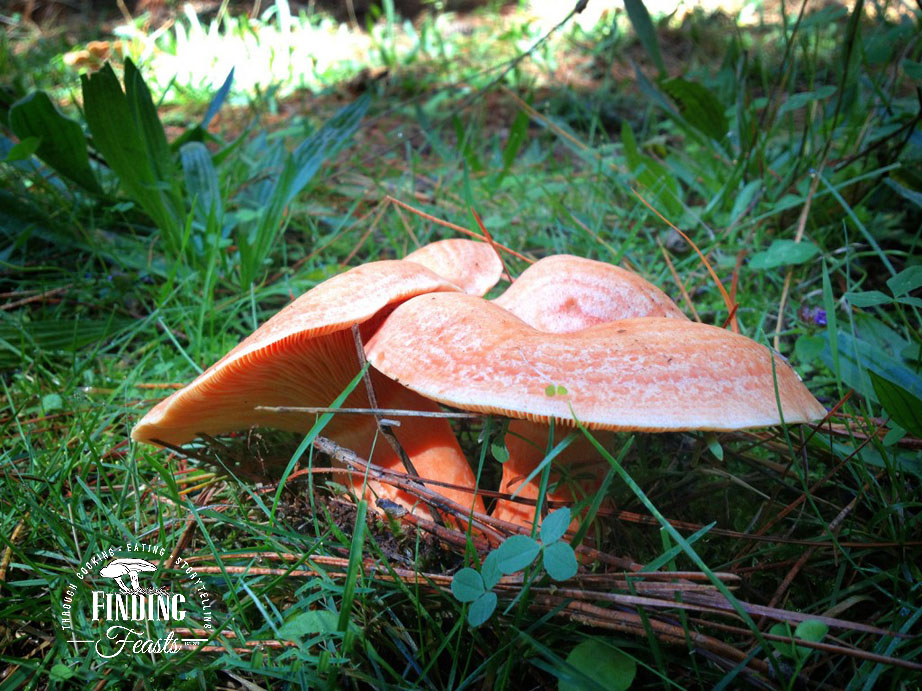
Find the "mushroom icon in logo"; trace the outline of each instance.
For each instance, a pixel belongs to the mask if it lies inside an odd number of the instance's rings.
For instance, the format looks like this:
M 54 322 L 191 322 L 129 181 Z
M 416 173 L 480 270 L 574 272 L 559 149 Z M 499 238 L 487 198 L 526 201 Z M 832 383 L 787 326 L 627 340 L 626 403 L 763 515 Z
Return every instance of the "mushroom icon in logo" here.
M 100 576 L 114 579 L 121 590 L 129 594 L 143 594 L 148 592 L 140 587 L 138 574 L 143 571 L 153 572 L 157 570 L 156 566 L 146 560 L 133 558 L 116 558 L 98 572 Z M 130 589 L 121 578 L 128 575 L 131 586 Z

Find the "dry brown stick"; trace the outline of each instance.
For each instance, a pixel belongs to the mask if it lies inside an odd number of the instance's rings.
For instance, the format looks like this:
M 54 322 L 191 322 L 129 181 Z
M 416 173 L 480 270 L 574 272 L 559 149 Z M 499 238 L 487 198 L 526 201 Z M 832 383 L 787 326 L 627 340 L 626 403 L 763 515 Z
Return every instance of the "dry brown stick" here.
M 669 269 L 684 299 L 696 321 L 701 322 L 700 316 L 697 312 L 684 284 L 678 274 L 662 242 L 657 239 L 657 243 L 659 246 Z
M 776 590 L 768 604 L 769 607 L 775 607 L 788 589 L 796 576 L 806 564 L 816 551 L 817 547 L 809 547 L 801 556 L 786 575 Z M 854 508 L 858 501 L 860 493 L 852 499 L 828 525 L 828 532 L 832 535 L 837 534 L 842 522 Z M 758 623 L 760 627 L 765 624 L 765 616 L 763 616 Z M 866 484 L 862 489 L 862 493 L 867 491 L 868 485 Z
M 486 415 L 479 413 L 441 411 L 425 411 L 402 409 L 374 408 L 348 408 L 289 406 L 255 406 L 253 410 L 262 411 L 288 413 L 323 414 L 327 413 L 338 414 L 373 415 L 384 415 L 389 418 L 398 417 L 413 417 L 459 419 L 481 419 Z
M 590 625 L 642 636 L 646 636 L 648 624 L 661 642 L 683 645 L 692 643 L 704 649 L 731 659 L 738 663 L 747 659 L 747 654 L 740 649 L 706 635 L 664 622 L 649 616 L 643 618 L 634 612 L 614 611 L 581 602 L 569 602 L 563 610 L 574 620 Z M 548 609 L 557 609 L 561 603 L 558 599 L 550 596 L 543 596 L 535 599 L 535 604 Z M 746 663 L 764 675 L 769 672 L 769 665 L 762 660 L 752 659 Z
M 0 310 L 4 311 L 47 298 L 66 291 L 72 287 L 71 285 L 67 285 L 56 288 L 12 302 L 0 305 Z
M 749 614 L 753 616 L 765 616 L 782 621 L 799 623 L 808 620 L 815 620 L 820 621 L 831 628 L 856 631 L 880 636 L 899 637 L 907 637 L 897 632 L 869 625 L 812 613 L 796 612 L 768 606 L 754 604 L 738 600 L 739 605 Z M 688 593 L 685 599 L 690 602 L 695 602 L 708 605 L 720 610 L 735 611 L 730 603 L 721 596 L 712 596 L 708 594 Z
M 626 587 L 629 581 L 632 588 L 641 589 L 645 586 L 665 586 L 669 588 L 676 588 L 680 585 L 672 582 L 678 579 L 693 581 L 709 581 L 708 575 L 699 572 L 679 571 L 662 571 L 643 573 L 630 571 L 603 573 L 578 573 L 569 580 L 580 584 L 601 585 L 608 587 Z M 304 561 L 304 555 L 291 553 L 255 551 L 230 555 L 236 559 L 264 559 L 290 561 Z M 348 568 L 349 558 L 318 555 L 311 555 L 310 561 L 317 564 L 340 567 L 344 569 Z M 741 579 L 735 574 L 723 572 L 715 572 L 718 578 L 734 587 Z M 681 588 L 688 588 L 692 590 L 703 589 L 709 592 L 716 590 L 712 585 L 682 584 Z M 210 554 L 186 556 L 186 561 L 197 562 L 212 558 Z M 365 570 L 372 571 L 380 568 L 373 560 L 367 559 L 364 565 Z M 509 576 L 501 578 L 501 582 L 516 580 Z
M 810 641 L 800 638 L 793 639 L 787 636 L 782 636 L 763 632 L 761 635 L 768 640 L 774 640 L 811 648 L 825 652 L 839 654 L 858 658 L 870 661 L 917 670 L 922 670 L 922 664 L 898 658 L 885 656 L 863 650 L 859 648 L 839 646 L 834 644 Z M 741 635 L 752 635 L 751 630 L 723 623 L 693 618 L 689 620 L 698 624 Z
M 369 478 L 381 481 L 413 494 L 427 503 L 434 510 L 443 510 L 451 513 L 467 522 L 468 516 L 473 514 L 472 524 L 476 529 L 490 533 L 497 541 L 502 536 L 483 522 L 486 516 L 470 510 L 427 488 L 416 480 L 410 480 L 405 474 L 384 469 L 361 458 L 352 451 L 324 437 L 318 436 L 313 440 L 313 445 L 316 449 L 348 466 L 363 475 L 367 472 Z
M 423 218 L 445 227 L 467 235 L 476 239 L 485 241 L 486 238 L 462 226 L 448 222 L 419 210 L 387 194 L 383 200 L 406 209 Z M 535 262 L 534 261 L 510 248 L 495 242 L 494 247 L 498 248 L 530 264 Z
M 4 550 L 2 558 L 0 561 L 0 583 L 5 582 L 8 568 L 11 562 L 13 546 L 26 527 L 26 523 L 30 517 L 30 513 L 26 512 L 24 516 L 14 528 L 10 536 L 8 545 Z
M 172 569 L 175 562 L 182 550 L 186 547 L 197 524 L 194 514 L 190 512 L 190 516 L 186 520 L 186 524 L 180 537 L 165 564 L 164 568 L 168 569 Z M 217 488 L 217 484 L 213 484 L 204 490 L 194 501 L 195 505 L 201 507 L 208 503 Z
M 371 379 L 369 366 L 365 356 L 364 347 L 358 325 L 354 324 L 351 329 L 355 345 L 357 357 L 363 374 L 363 380 L 370 407 L 374 410 L 380 410 Z M 420 477 L 408 455 L 388 425 L 384 423 L 384 418 L 376 411 L 374 415 L 379 431 L 400 459 L 408 475 L 418 480 Z

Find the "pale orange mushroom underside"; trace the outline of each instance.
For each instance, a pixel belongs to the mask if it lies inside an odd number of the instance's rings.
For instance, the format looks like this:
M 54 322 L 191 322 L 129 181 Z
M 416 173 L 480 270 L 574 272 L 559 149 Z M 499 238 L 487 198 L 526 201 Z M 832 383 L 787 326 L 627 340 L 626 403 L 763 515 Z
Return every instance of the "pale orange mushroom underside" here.
M 369 263 L 340 274 L 313 288 L 274 316 L 190 384 L 158 404 L 132 429 L 132 438 L 141 442 L 183 444 L 201 433 L 222 434 L 259 425 L 303 433 L 311 427 L 315 418 L 304 414 L 254 410 L 258 406 L 328 406 L 360 371 L 351 326 L 361 324 L 362 338 L 369 338 L 386 310 L 412 296 L 435 291 L 458 291 L 455 285 L 418 264 L 395 260 Z M 473 488 L 474 476 L 446 420 L 402 417 L 395 433 L 422 477 L 442 480 Z M 401 470 L 400 461 L 384 440 L 376 441 L 377 423 L 369 416 L 335 415 L 323 433 L 383 467 Z M 371 374 L 379 406 L 433 412 L 439 409 L 436 404 L 399 386 L 375 372 Z M 359 385 L 344 403 L 343 407 L 369 407 L 364 387 Z M 413 501 L 406 495 L 375 485 L 378 494 L 408 505 Z M 439 490 L 462 505 L 471 505 L 471 493 Z M 474 508 L 483 509 L 478 498 Z

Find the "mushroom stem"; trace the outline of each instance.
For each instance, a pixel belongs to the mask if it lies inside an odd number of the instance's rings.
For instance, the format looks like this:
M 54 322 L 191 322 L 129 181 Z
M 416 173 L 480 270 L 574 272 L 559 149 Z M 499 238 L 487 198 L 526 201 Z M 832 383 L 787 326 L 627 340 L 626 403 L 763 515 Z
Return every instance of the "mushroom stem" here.
M 401 422 L 392 431 L 397 441 L 412 461 L 413 466 L 424 484 L 426 479 L 436 479 L 472 490 L 475 486 L 475 478 L 466 457 L 460 447 L 447 419 L 392 415 Z M 359 455 L 387 470 L 402 471 L 402 461 L 393 448 L 386 444 L 376 443 L 374 420 L 370 419 L 361 426 L 356 425 L 348 432 L 334 440 L 352 449 Z M 385 377 L 375 370 L 369 370 L 373 387 L 382 408 L 428 412 L 436 412 L 440 409 L 438 405 Z M 413 509 L 418 500 L 410 494 L 381 483 L 369 482 L 371 494 L 391 500 L 409 509 Z M 434 490 L 463 506 L 470 507 L 479 512 L 485 512 L 482 499 L 471 491 L 439 487 Z M 356 477 L 353 483 L 359 494 L 363 478 Z M 418 516 L 424 514 L 417 509 Z
M 549 425 L 514 419 L 509 425 L 504 441 L 510 457 L 504 464 L 499 490 L 504 493 L 513 494 L 523 499 L 538 500 L 540 486 L 540 475 L 527 483 L 523 482 L 545 460 L 551 429 Z M 597 450 L 586 437 L 580 434 L 554 458 L 546 498 L 551 501 L 573 504 L 595 493 L 600 487 L 604 473 L 604 460 L 600 458 Z M 494 517 L 525 527 L 531 526 L 535 515 L 535 506 L 508 499 L 499 499 L 492 513 Z M 555 430 L 555 441 L 561 441 L 569 431 L 567 427 L 557 426 Z M 604 444 L 612 437 L 611 433 L 596 431 L 595 436 Z M 580 520 L 575 516 L 570 525 L 570 530 L 577 530 Z

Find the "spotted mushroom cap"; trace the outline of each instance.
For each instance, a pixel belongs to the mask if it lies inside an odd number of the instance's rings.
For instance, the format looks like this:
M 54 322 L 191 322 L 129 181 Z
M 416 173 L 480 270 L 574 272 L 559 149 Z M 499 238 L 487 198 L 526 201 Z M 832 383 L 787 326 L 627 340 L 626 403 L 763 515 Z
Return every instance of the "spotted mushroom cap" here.
M 785 422 L 806 422 L 824 417 L 825 411 L 786 362 L 764 345 L 719 328 L 675 318 L 649 317 L 620 320 L 569 333 L 541 333 L 497 304 L 465 294 L 418 295 L 393 311 L 366 345 L 367 358 L 379 371 L 420 394 L 449 406 L 547 423 L 551 421 L 573 424 L 574 417 L 593 429 L 652 431 L 687 430 L 730 430 L 778 424 L 782 419 L 776 403 L 775 380 Z

